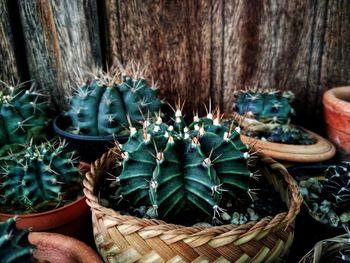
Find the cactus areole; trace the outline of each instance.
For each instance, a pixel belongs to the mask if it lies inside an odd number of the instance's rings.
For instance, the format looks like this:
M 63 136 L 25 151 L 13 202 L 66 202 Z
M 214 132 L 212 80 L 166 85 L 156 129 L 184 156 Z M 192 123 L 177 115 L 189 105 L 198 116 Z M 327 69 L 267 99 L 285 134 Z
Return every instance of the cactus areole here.
M 67 114 L 70 117 L 72 124 L 68 131 L 75 134 L 94 136 L 119 135 L 127 135 L 129 125 L 136 125 L 144 120 L 149 115 L 153 115 L 160 110 L 162 103 L 155 95 L 155 86 L 150 86 L 145 79 L 141 77 L 136 79 L 127 75 L 122 75 L 120 83 L 109 83 L 97 78 L 78 88 L 75 94 L 70 98 L 70 108 Z
M 120 146 L 123 159 L 120 163 L 122 170 L 117 178 L 121 190 L 119 198 L 128 200 L 133 207 L 147 206 L 147 216 L 153 218 L 170 219 L 175 216 L 182 215 L 187 208 L 200 217 L 211 218 L 214 224 L 218 224 L 226 215 L 226 201 L 242 196 L 253 196 L 253 190 L 249 188 L 249 181 L 254 175 L 248 168 L 250 157 L 248 147 L 241 142 L 238 128 L 223 126 L 219 118 L 213 119 L 211 112 L 204 118 L 194 117 L 193 123 L 188 126 L 184 123 L 181 111 L 176 109 L 174 126 L 165 124 L 159 116 L 154 122 L 145 121 L 142 129 L 137 130 L 132 128 L 128 142 Z
M 77 165 L 77 159 L 74 158 L 73 152 L 69 152 L 65 151 L 65 143 L 60 143 L 52 144 L 48 142 L 37 145 L 27 145 L 24 150 L 15 154 L 11 154 L 6 158 L 6 162 L 2 165 L 0 173 L 0 197 L 1 211 L 6 213 L 15 214 L 33 213 L 40 212 L 55 208 L 66 203 L 66 202 L 76 200 L 81 193 L 80 180 Z

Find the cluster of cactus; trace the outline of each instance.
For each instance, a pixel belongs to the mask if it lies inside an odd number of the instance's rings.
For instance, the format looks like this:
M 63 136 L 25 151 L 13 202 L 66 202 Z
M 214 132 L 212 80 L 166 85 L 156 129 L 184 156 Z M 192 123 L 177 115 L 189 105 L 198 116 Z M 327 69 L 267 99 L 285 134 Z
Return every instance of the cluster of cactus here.
M 47 142 L 39 145 L 28 144 L 23 150 L 15 154 L 10 154 L 1 168 L 0 177 L 0 198 L 1 210 L 7 209 L 5 212 L 18 213 L 23 213 L 40 212 L 48 208 L 56 207 L 65 202 L 67 198 L 76 199 L 81 191 L 76 191 L 68 197 L 68 189 L 80 188 L 80 179 L 77 166 L 77 160 L 74 156 L 74 152 L 70 152 L 66 151 L 64 142 L 53 143 Z
M 3 86 L 0 92 L 0 147 L 12 144 L 22 144 L 27 142 L 31 139 L 45 136 L 44 130 L 48 123 L 48 119 L 46 115 L 48 111 L 48 102 L 42 93 L 36 89 L 34 84 L 27 90 L 25 82 L 16 86 L 7 84 L 2 81 Z
M 129 201 L 133 207 L 147 207 L 147 215 L 152 218 L 170 219 L 180 215 L 188 208 L 199 217 L 211 218 L 214 225 L 222 220 L 229 220 L 230 216 L 227 213 L 225 200 L 231 200 L 240 196 L 251 196 L 255 194 L 254 190 L 249 188 L 250 179 L 255 176 L 257 172 L 251 172 L 248 166 L 252 158 L 247 146 L 240 141 L 239 127 L 222 125 L 219 113 L 214 118 L 212 113 L 208 113 L 205 118 L 199 118 L 195 115 L 193 122 L 187 126 L 179 107 L 177 107 L 173 125 L 164 124 L 159 114 L 154 122 L 144 121 L 142 129 L 131 128 L 129 140 L 123 145 L 119 145 L 122 153 L 120 165 L 123 169 L 116 179 L 120 184 L 119 198 Z
M 294 113 L 294 109 L 292 108 L 290 103 L 294 97 L 293 93 L 289 91 L 281 93 L 281 92 L 274 90 L 265 90 L 250 89 L 237 92 L 235 102 L 234 109 L 237 113 L 245 118 L 254 119 L 254 122 L 247 122 L 247 125 L 243 125 L 245 134 L 249 136 L 256 137 L 266 140 L 279 143 L 308 145 L 314 143 L 314 139 L 309 135 L 299 128 L 290 124 L 291 117 Z
M 32 254 L 35 246 L 31 246 L 28 241 L 28 230 L 20 230 L 16 228 L 16 218 L 12 218 L 0 223 L 0 262 L 5 263 L 21 263 L 34 262 Z
M 160 110 L 162 103 L 156 96 L 155 91 L 157 86 L 148 84 L 144 78 L 141 70 L 131 70 L 130 74 L 116 70 L 112 70 L 108 73 L 100 71 L 93 80 L 88 81 L 77 89 L 75 93 L 70 99 L 70 108 L 67 114 L 70 117 L 72 124 L 68 131 L 76 134 L 100 136 L 111 135 L 123 135 L 127 133 L 129 125 L 136 125 L 141 122 L 148 114 L 152 115 Z
M 323 223 L 328 224 L 334 227 L 337 227 L 341 225 L 347 225 L 350 221 L 350 162 L 345 162 L 339 165 L 335 165 L 331 166 L 325 170 L 325 180 L 318 180 L 314 178 L 311 178 L 306 181 L 299 182 L 299 188 L 304 198 L 310 205 L 311 211 L 314 217 Z

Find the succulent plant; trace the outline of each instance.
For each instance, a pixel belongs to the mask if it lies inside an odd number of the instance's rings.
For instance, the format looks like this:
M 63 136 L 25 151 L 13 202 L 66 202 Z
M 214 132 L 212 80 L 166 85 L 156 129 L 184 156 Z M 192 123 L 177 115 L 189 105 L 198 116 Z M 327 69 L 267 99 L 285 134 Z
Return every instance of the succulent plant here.
M 16 228 L 16 219 L 12 218 L 0 223 L 0 262 L 5 263 L 21 263 L 34 262 L 32 255 L 34 247 L 29 244 L 28 239 L 28 230 L 20 230 Z
M 266 123 L 272 122 L 277 123 L 287 123 L 294 112 L 293 108 L 291 107 L 290 103 L 294 96 L 294 94 L 290 92 L 281 93 L 275 90 L 267 90 L 259 91 L 256 89 L 250 89 L 238 92 L 236 95 L 235 106 L 235 110 L 241 115 L 247 115 L 251 118 L 257 119 L 261 122 Z
M 120 146 L 122 151 L 121 172 L 117 179 L 120 183 L 120 198 L 128 200 L 133 207 L 146 207 L 147 215 L 153 218 L 173 218 L 188 209 L 202 217 L 211 217 L 213 223 L 217 223 L 223 218 L 228 220 L 225 200 L 237 198 L 241 196 L 254 196 L 254 190 L 249 188 L 250 179 L 255 176 L 248 167 L 251 157 L 247 146 L 242 143 L 240 139 L 239 128 L 228 127 L 222 124 L 219 117 L 213 118 L 213 114 L 209 113 L 205 118 L 194 117 L 193 123 L 187 126 L 184 121 L 181 111 L 177 106 L 173 125 L 164 124 L 159 114 L 154 122 L 147 121 L 143 122 L 143 128 L 138 130 L 132 127 L 128 142 Z
M 116 70 L 111 70 L 107 73 L 100 70 L 93 80 L 88 81 L 77 89 L 75 93 L 70 99 L 70 108 L 67 114 L 73 123 L 68 130 L 73 133 L 85 135 L 122 135 L 128 132 L 129 125 L 136 125 L 144 120 L 148 114 L 154 115 L 154 113 L 159 111 L 162 103 L 155 95 L 156 85 L 149 85 L 143 76 L 143 70 L 136 69 L 123 72 Z
M 11 85 L 1 82 L 3 87 L 0 92 L 0 147 L 12 144 L 22 144 L 27 142 L 31 139 L 45 136 L 44 130 L 48 123 L 47 113 L 49 108 L 48 103 L 45 99 L 43 94 L 38 90 L 36 88 L 34 84 L 28 89 L 26 87 L 26 83 L 22 83 L 18 85 Z
M 64 142 L 54 143 L 47 142 L 37 145 L 29 144 L 21 151 L 15 154 L 10 154 L 6 159 L 6 163 L 1 167 L 0 186 L 0 203 L 3 209 L 10 209 L 10 213 L 24 213 L 39 212 L 49 207 L 52 208 L 64 203 L 68 198 L 76 199 L 79 192 L 75 189 L 74 193 L 71 194 L 69 189 L 80 188 L 80 179 L 77 166 L 77 159 L 74 158 L 74 153 L 66 151 Z
M 275 90 L 265 90 L 249 89 L 244 91 L 240 91 L 236 93 L 236 98 L 234 107 L 235 111 L 240 115 L 235 117 L 237 120 L 243 116 L 243 120 L 239 120 L 243 128 L 243 133 L 251 137 L 256 137 L 265 140 L 278 143 L 308 145 L 313 144 L 314 140 L 311 136 L 298 127 L 294 126 L 290 124 L 290 117 L 294 114 L 294 110 L 290 104 L 295 95 L 290 91 L 281 93 Z

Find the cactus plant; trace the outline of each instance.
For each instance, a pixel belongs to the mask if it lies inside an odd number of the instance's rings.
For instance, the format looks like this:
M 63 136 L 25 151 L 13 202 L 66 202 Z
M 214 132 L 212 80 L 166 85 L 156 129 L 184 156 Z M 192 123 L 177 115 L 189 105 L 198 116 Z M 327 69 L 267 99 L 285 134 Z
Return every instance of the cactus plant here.
M 31 246 L 28 241 L 28 230 L 18 230 L 16 227 L 16 218 L 12 218 L 0 223 L 0 262 L 5 263 L 21 263 L 34 262 L 32 255 L 35 246 Z
M 298 127 L 290 124 L 291 117 L 294 113 L 294 110 L 290 104 L 295 95 L 290 91 L 281 93 L 281 92 L 274 90 L 267 90 L 249 89 L 244 91 L 240 91 L 236 93 L 236 98 L 234 106 L 235 111 L 241 116 L 244 116 L 245 120 L 243 120 L 241 124 L 244 129 L 244 134 L 250 137 L 256 137 L 260 139 L 278 143 L 293 144 L 307 145 L 315 143 L 314 139 L 308 134 Z
M 2 90 L 0 92 L 0 147 L 15 144 L 22 144 L 27 142 L 31 139 L 45 136 L 44 130 L 48 123 L 48 119 L 46 115 L 48 111 L 48 102 L 44 99 L 44 95 L 38 90 L 36 88 L 34 84 L 28 89 L 26 87 L 26 83 L 22 83 L 18 85 L 11 85 L 1 82 L 2 86 Z
M 309 205 L 313 216 L 320 221 L 335 227 L 342 225 L 347 225 L 350 221 L 350 162 L 344 162 L 341 164 L 329 166 L 324 172 L 325 180 L 318 180 L 314 178 L 311 178 L 305 181 L 301 181 L 299 184 L 300 191 L 306 201 Z
M 146 207 L 148 217 L 155 218 L 174 218 L 189 209 L 203 218 L 210 217 L 214 224 L 229 218 L 226 208 L 227 201 L 243 195 L 253 197 L 254 191 L 249 186 L 250 179 L 256 175 L 250 171 L 248 166 L 251 159 L 248 147 L 242 143 L 240 139 L 239 128 L 228 127 L 222 124 L 219 117 L 214 117 L 211 112 L 204 118 L 194 117 L 193 123 L 187 126 L 184 121 L 180 107 L 176 108 L 174 126 L 163 123 L 159 114 L 154 122 L 147 121 L 143 123 L 143 128 L 138 130 L 132 126 L 128 142 L 119 146 L 123 152 L 123 159 L 120 164 L 122 170 L 117 179 L 120 184 L 120 198 L 128 200 L 133 207 Z
M 108 72 L 98 71 L 93 80 L 87 82 L 78 88 L 75 93 L 70 99 L 70 108 L 67 114 L 70 117 L 72 124 L 68 131 L 76 134 L 89 135 L 123 135 L 127 133 L 129 124 L 134 125 L 144 120 L 149 113 L 153 116 L 154 112 L 158 112 L 162 104 L 155 94 L 156 85 L 149 85 L 143 76 L 143 71 L 137 67 L 132 70 L 120 71 L 115 69 Z
M 74 157 L 74 153 L 65 151 L 65 142 L 53 143 L 47 142 L 39 145 L 28 144 L 25 149 L 15 154 L 10 154 L 6 159 L 6 163 L 1 167 L 0 188 L 1 195 L 0 201 L 3 212 L 16 213 L 24 213 L 39 212 L 49 208 L 56 207 L 62 204 L 71 198 L 75 200 L 80 190 L 80 180 L 78 174 L 77 161 Z M 69 189 L 74 189 L 75 186 L 78 190 L 71 194 Z

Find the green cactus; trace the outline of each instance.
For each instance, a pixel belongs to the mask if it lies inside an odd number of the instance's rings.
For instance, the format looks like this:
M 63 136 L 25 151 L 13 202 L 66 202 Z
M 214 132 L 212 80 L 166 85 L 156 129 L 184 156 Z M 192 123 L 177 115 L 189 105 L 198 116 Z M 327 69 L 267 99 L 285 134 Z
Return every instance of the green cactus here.
M 32 138 L 37 139 L 45 136 L 45 129 L 48 124 L 48 119 L 46 115 L 49 109 L 48 102 L 44 99 L 44 95 L 37 90 L 33 84 L 30 89 L 25 88 L 26 83 L 23 83 L 16 86 L 11 85 L 1 82 L 3 87 L 0 93 L 0 147 L 4 146 L 8 146 L 12 144 L 23 144 L 27 142 Z
M 95 79 L 78 88 L 75 94 L 70 98 L 70 108 L 67 114 L 73 123 L 68 130 L 73 133 L 85 135 L 123 135 L 127 134 L 129 125 L 136 125 L 144 120 L 146 115 L 158 112 L 163 103 L 156 97 L 154 85 L 149 85 L 145 79 L 137 72 L 126 75 L 118 71 L 112 71 L 108 73 L 99 73 Z
M 302 130 L 300 128 L 289 125 L 280 125 L 276 127 L 271 129 L 269 133 L 266 134 L 266 140 L 269 141 L 280 143 L 300 145 L 310 145 L 314 143 L 314 140 L 306 133 Z
M 20 263 L 35 262 L 32 256 L 33 251 L 35 246 L 31 246 L 28 241 L 28 230 L 18 230 L 16 227 L 16 219 L 12 218 L 0 223 L 0 262 L 5 263 Z
M 116 180 L 120 181 L 121 191 L 120 198 L 130 201 L 131 205 L 135 207 L 148 206 L 147 215 L 151 217 L 164 218 L 172 218 L 181 213 L 186 209 L 191 208 L 193 212 L 203 216 L 210 216 L 214 223 L 218 223 L 220 219 L 225 213 L 225 199 L 239 196 L 243 193 L 254 194 L 249 187 L 249 182 L 253 174 L 248 167 L 249 155 L 247 146 L 242 143 L 240 139 L 239 129 L 223 126 L 218 118 L 213 119 L 213 115 L 209 113 L 206 118 L 199 119 L 198 115 L 194 117 L 194 122 L 188 126 L 184 123 L 181 111 L 178 107 L 175 113 L 175 122 L 173 127 L 163 123 L 161 118 L 158 114 L 155 122 L 145 122 L 143 128 L 138 130 L 132 128 L 128 142 L 121 146 L 123 159 L 121 163 L 122 169 L 121 173 Z
M 294 111 L 290 104 L 291 101 L 294 96 L 292 92 L 285 92 L 281 94 L 280 92 L 275 90 L 271 90 L 259 91 L 255 89 L 250 89 L 252 90 L 241 91 L 236 94 L 235 106 L 235 110 L 241 115 L 249 114 L 249 117 L 254 118 L 261 122 L 266 123 L 272 122 L 275 123 L 280 123 L 284 124 L 288 122 L 292 114 L 294 114 Z
M 75 200 L 80 193 L 80 179 L 77 166 L 77 161 L 74 157 L 74 153 L 65 151 L 65 143 L 51 143 L 47 142 L 39 145 L 27 145 L 23 151 L 10 155 L 6 159 L 6 164 L 1 167 L 0 186 L 0 203 L 4 212 L 19 213 L 25 213 L 40 212 L 46 209 L 51 209 L 63 204 L 69 199 Z M 69 189 L 77 188 L 74 191 Z

